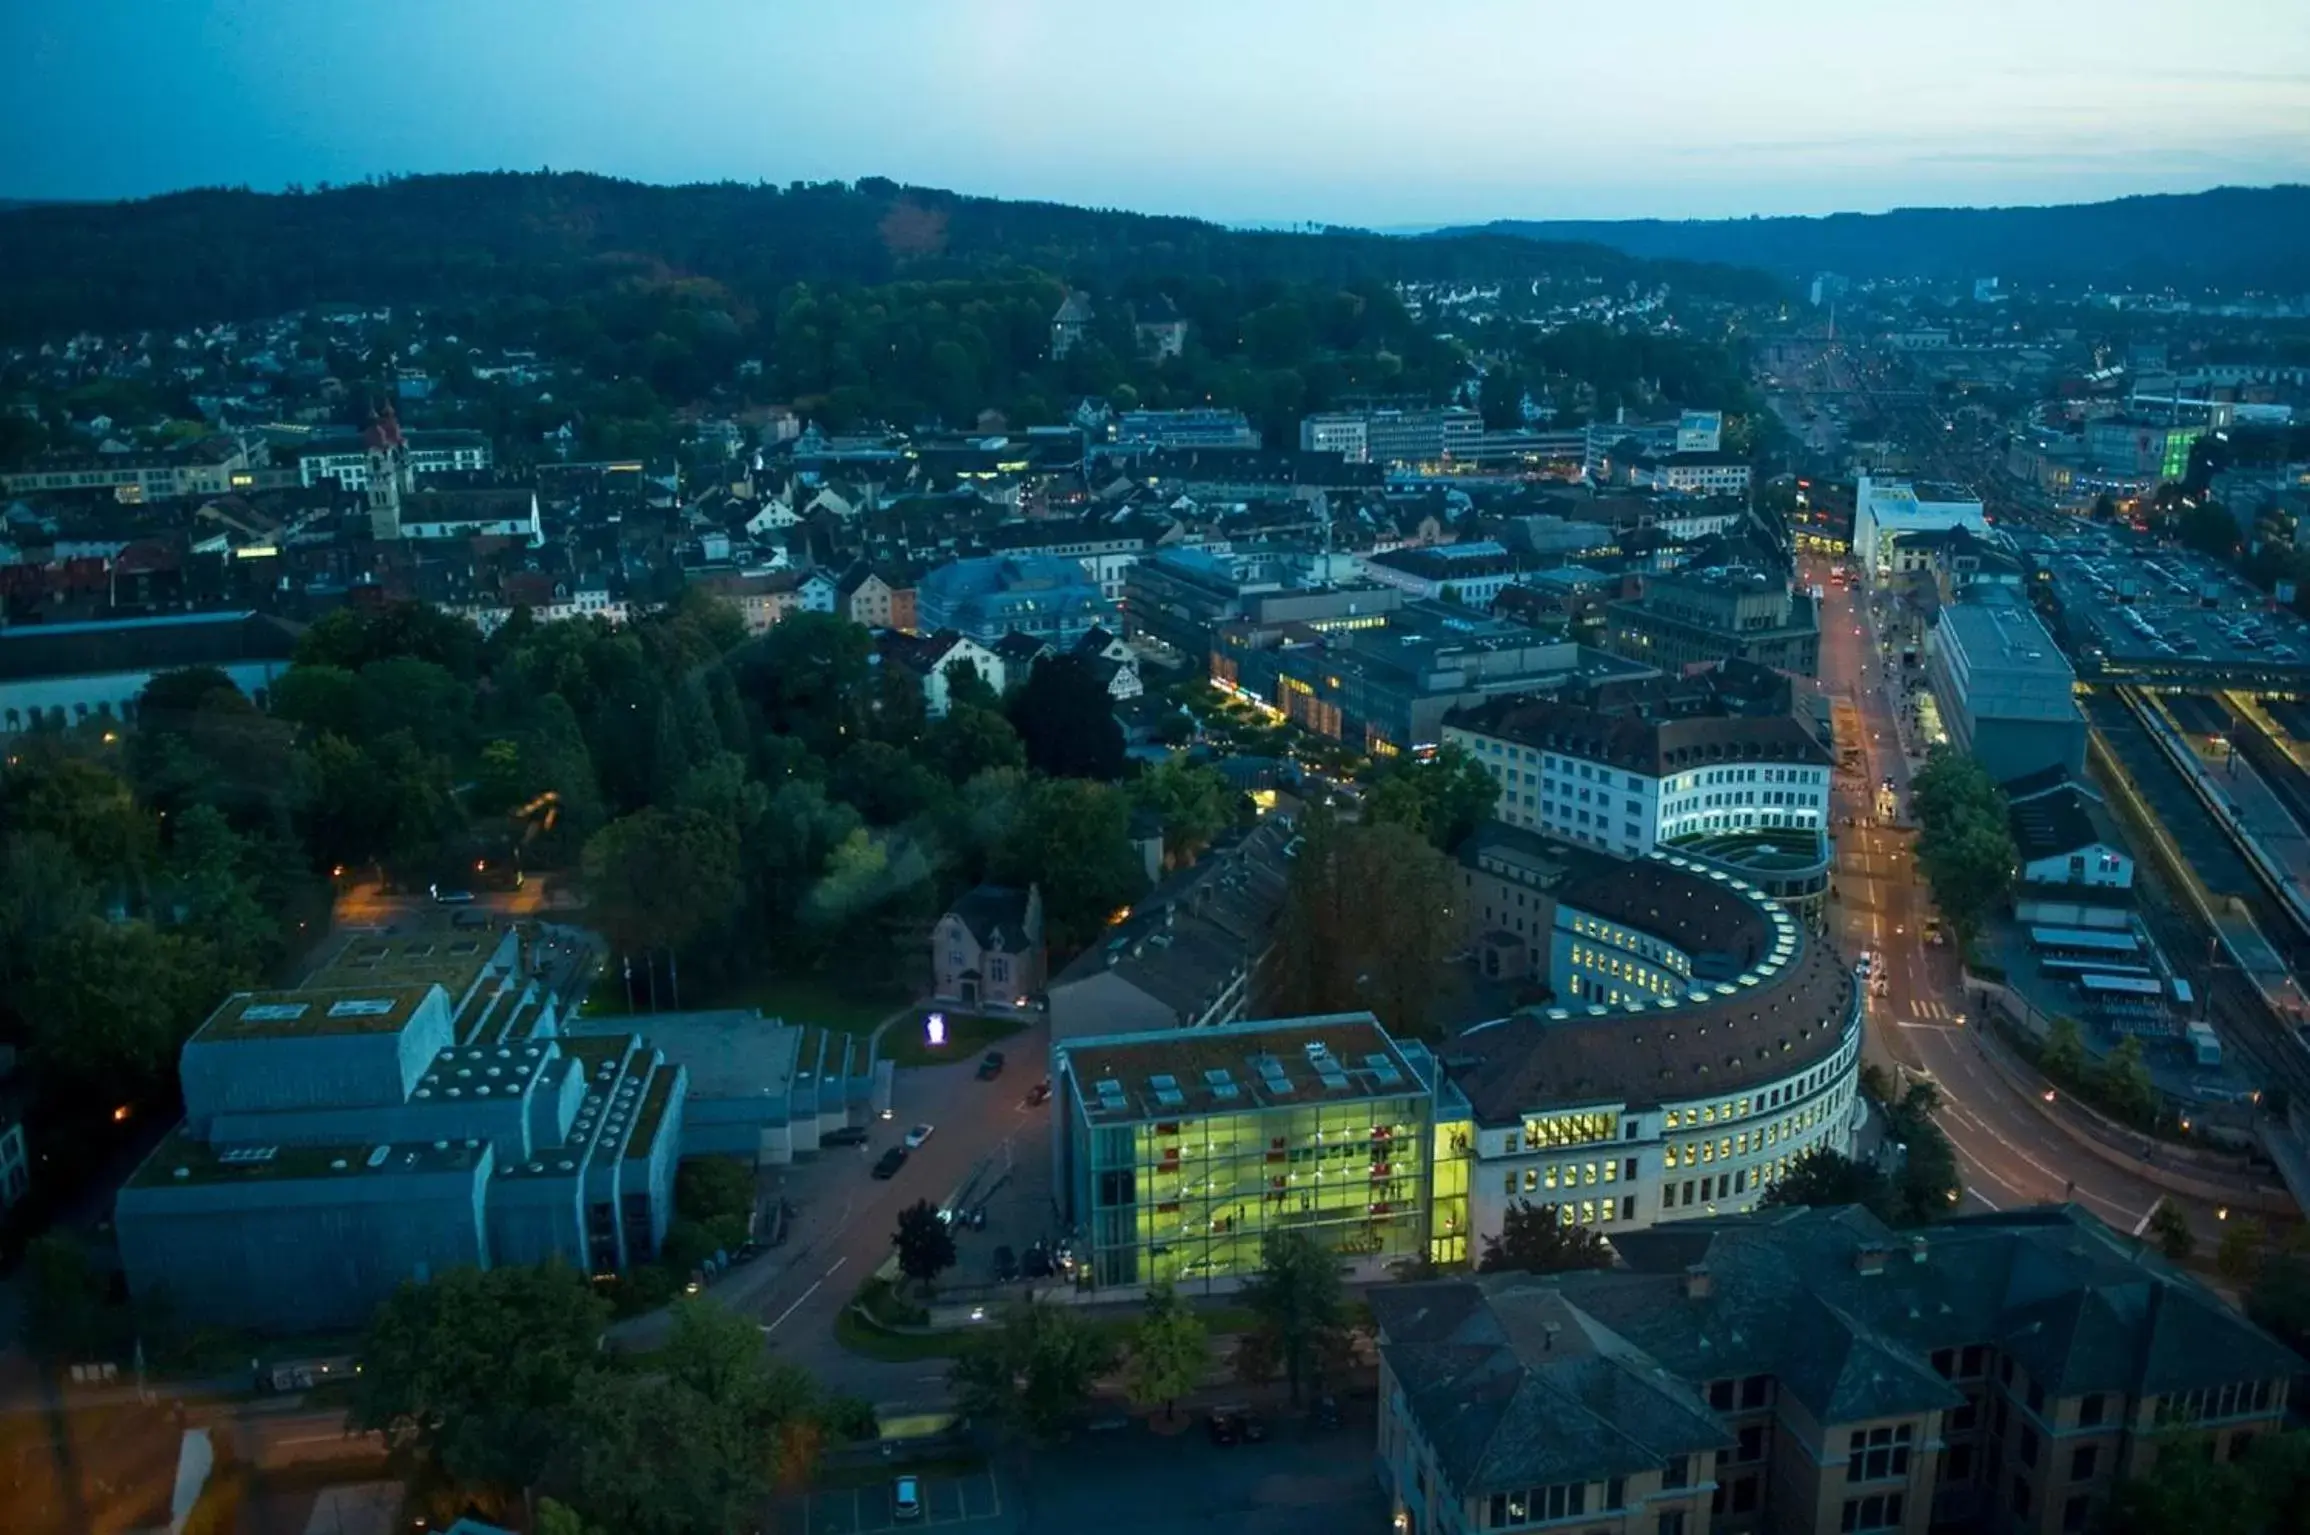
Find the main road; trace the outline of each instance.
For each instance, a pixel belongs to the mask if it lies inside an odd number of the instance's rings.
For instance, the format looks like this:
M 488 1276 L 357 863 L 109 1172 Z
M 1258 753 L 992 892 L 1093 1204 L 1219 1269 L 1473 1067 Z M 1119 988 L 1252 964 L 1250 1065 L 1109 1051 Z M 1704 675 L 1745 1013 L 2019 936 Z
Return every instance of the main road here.
M 1891 780 L 1895 805 L 1906 811 L 1914 766 L 1898 717 L 1907 690 L 1898 654 L 1887 656 L 1862 586 L 1832 581 L 1829 559 L 1807 559 L 1802 579 L 1823 587 L 1820 691 L 1855 704 L 1861 725 L 1860 772 L 1839 774 L 1833 808 L 1838 849 L 1832 922 L 1850 955 L 1873 954 L 1885 989 L 1869 998 L 1864 1058 L 1880 1066 L 1929 1075 L 1943 1095 L 1939 1119 L 1957 1154 L 1969 1206 L 1992 1209 L 2073 1199 L 2122 1231 L 2135 1228 L 2165 1191 L 2118 1169 L 2077 1145 L 1985 1061 L 1971 1031 L 1957 950 L 1927 943 L 1924 927 L 1934 911 L 1915 864 L 1913 831 L 1882 816 L 1881 785 Z M 2184 1205 L 2194 1225 L 2211 1232 L 2213 1217 Z

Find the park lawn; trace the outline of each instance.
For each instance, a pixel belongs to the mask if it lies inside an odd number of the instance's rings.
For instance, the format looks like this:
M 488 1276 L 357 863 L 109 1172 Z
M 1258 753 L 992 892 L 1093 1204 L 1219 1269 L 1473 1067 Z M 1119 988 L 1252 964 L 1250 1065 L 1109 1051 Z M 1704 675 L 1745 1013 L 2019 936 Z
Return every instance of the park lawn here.
M 899 1066 L 927 1066 L 974 1059 L 988 1048 L 1028 1027 L 1024 1017 L 988 1017 L 947 1013 L 947 1044 L 934 1050 L 926 1043 L 921 1013 L 893 1027 L 880 1044 L 879 1055 Z
M 887 1330 L 858 1315 L 855 1306 L 843 1309 L 834 1327 L 837 1341 L 853 1353 L 884 1362 L 903 1363 L 957 1357 L 974 1337 L 992 1328 L 998 1313 L 990 1306 L 988 1322 L 979 1327 L 923 1332 Z M 1194 1310 L 1213 1339 L 1236 1336 L 1256 1329 L 1259 1319 L 1249 1308 L 1237 1305 L 1220 1305 Z M 1093 1330 L 1119 1351 L 1126 1348 L 1140 1316 L 1138 1307 L 1116 1309 L 1089 1319 Z

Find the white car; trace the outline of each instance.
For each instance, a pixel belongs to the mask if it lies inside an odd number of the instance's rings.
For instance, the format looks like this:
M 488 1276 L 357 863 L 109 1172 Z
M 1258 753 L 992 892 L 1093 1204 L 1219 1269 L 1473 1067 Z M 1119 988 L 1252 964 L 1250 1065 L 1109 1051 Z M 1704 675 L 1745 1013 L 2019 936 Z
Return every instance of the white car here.
M 906 1133 L 903 1139 L 908 1150 L 919 1149 L 932 1135 L 935 1128 L 931 1125 L 926 1123 L 913 1126 Z

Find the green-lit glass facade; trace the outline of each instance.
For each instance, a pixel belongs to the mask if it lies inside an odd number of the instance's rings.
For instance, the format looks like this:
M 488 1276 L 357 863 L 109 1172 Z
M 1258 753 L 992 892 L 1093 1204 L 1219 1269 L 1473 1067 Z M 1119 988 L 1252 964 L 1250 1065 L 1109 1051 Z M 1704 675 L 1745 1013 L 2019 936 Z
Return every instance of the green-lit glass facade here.
M 1416 1258 L 1428 1249 L 1431 1157 L 1447 1144 L 1438 1131 L 1448 1128 L 1465 1144 L 1467 1126 L 1435 1127 L 1424 1091 L 1402 1094 L 1244 1108 L 1241 1112 L 1088 1127 L 1086 1230 L 1093 1284 L 1099 1287 L 1243 1279 L 1259 1271 L 1263 1237 L 1272 1230 L 1305 1229 L 1346 1257 L 1380 1261 Z M 1437 1195 L 1452 1200 L 1459 1260 L 1465 1260 L 1467 1152 L 1461 1148 L 1438 1179 Z

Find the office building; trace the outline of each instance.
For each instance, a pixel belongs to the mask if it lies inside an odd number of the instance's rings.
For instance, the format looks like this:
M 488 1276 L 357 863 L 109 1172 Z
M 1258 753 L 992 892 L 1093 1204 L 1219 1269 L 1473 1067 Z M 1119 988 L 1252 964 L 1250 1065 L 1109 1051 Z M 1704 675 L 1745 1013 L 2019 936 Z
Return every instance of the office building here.
M 1307 416 L 1301 422 L 1299 444 L 1302 451 L 1339 454 L 1349 462 L 1365 463 L 1370 461 L 1370 440 L 1364 416 L 1350 412 Z
M 1501 789 L 1494 813 L 1500 820 L 1634 858 L 1682 841 L 1757 830 L 1823 833 L 1827 829 L 1832 759 L 1826 747 L 1790 712 L 1756 716 L 1719 711 L 1669 716 L 1599 705 L 1590 698 L 1500 699 L 1446 716 L 1443 742 L 1462 746 L 1491 772 Z
M 1238 623 L 1263 632 L 1287 626 L 1378 625 L 1403 605 L 1407 595 L 1397 586 L 1333 585 L 1325 578 L 1323 557 L 1294 551 L 1217 554 L 1202 549 L 1166 548 L 1128 568 L 1124 580 L 1125 631 L 1133 640 L 1152 640 L 1175 651 L 1197 670 L 1207 669 L 1221 629 Z
M 1433 1203 L 1429 1179 L 1434 1161 L 1433 1062 L 1416 1046 L 1399 1046 L 1369 1012 L 1080 1038 L 1054 1045 L 1052 1083 L 1063 1125 L 1056 1182 L 1063 1206 L 1083 1229 L 1090 1286 L 1121 1290 L 1166 1281 L 1185 1286 L 1232 1287 L 1259 1271 L 1267 1234 L 1303 1231 L 1337 1253 L 1354 1279 L 1377 1280 L 1425 1255 Z
M 1368 412 L 1364 418 L 1368 458 L 1373 462 L 1415 464 L 1440 462 L 1457 456 L 1462 449 L 1472 446 L 1483 434 L 1481 414 L 1461 406 L 1432 409 L 1406 410 L 1385 409 Z
M 16 470 L 0 471 L 0 494 L 16 496 L 45 492 L 109 489 L 119 501 L 134 504 L 188 496 L 219 496 L 251 487 L 262 456 L 253 460 L 244 441 L 217 434 L 164 450 L 46 455 Z
M 1652 675 L 1651 668 L 1448 604 L 1412 601 L 1386 614 L 1261 628 L 1242 622 L 1222 629 L 1212 660 L 1214 680 L 1267 711 L 1367 751 L 1389 754 L 1440 744 L 1446 713 L 1502 696 L 1542 693 Z
M 2086 454 L 2094 468 L 2107 473 L 2155 478 L 2160 481 L 2180 481 L 2187 475 L 2192 444 L 2209 430 L 2205 424 L 2173 424 L 2120 416 L 2087 422 L 2085 429 Z
M 1638 487 L 1684 495 L 1720 496 L 1744 499 L 1750 494 L 1753 471 L 1749 461 L 1732 455 L 1713 452 L 1682 452 L 1661 456 L 1640 456 L 1629 460 L 1624 466 L 1628 482 Z
M 2083 774 L 2087 726 L 2073 695 L 2077 681 L 2069 662 L 2035 615 L 2009 588 L 1978 587 L 1971 599 L 1940 608 L 1927 667 L 1942 719 L 1957 750 L 1975 758 L 2000 782 L 2057 767 L 2076 777 Z
M 185 1117 L 121 1188 L 114 1213 L 130 1291 L 141 1300 L 165 1296 L 173 1314 L 188 1321 L 274 1331 L 359 1327 L 401 1281 L 423 1281 L 453 1266 L 563 1261 L 590 1273 L 608 1273 L 654 1258 L 668 1223 L 688 1085 L 685 1073 L 634 1034 L 578 1039 L 556 1037 L 553 1001 L 523 972 L 517 935 L 480 926 L 409 938 L 358 938 L 297 990 L 235 994 L 220 1005 L 181 1051 Z
M 1167 520 L 1132 517 L 1031 519 L 1001 524 L 985 531 L 984 540 L 991 551 L 1002 555 L 1064 558 L 1078 561 L 1084 573 L 1110 604 L 1123 602 L 1129 570 L 1166 536 L 1176 536 Z
M 1969 492 L 1950 487 L 1885 480 L 1862 474 L 1856 480 L 1852 553 L 1864 579 L 1873 580 L 1891 574 L 1890 561 L 1894 539 L 1905 533 L 1937 532 L 1961 526 L 1983 533 L 1989 529 L 1980 500 Z
M 1209 449 L 1258 449 L 1262 438 L 1240 410 L 1213 408 L 1169 410 L 1131 410 L 1116 416 L 1112 441 L 1103 446 L 1102 452 L 1139 453 Z
M 486 473 L 494 466 L 490 439 L 485 433 L 459 430 L 418 431 L 404 433 L 410 474 L 418 478 L 460 473 Z M 359 436 L 350 434 L 307 442 L 295 450 L 298 484 L 309 488 L 331 480 L 346 491 L 366 491 L 372 466 L 369 450 Z
M 1460 1535 L 1565 1524 L 1620 1535 L 1733 1531 L 1924 1535 L 1928 1528 L 2043 1535 L 2103 1528 L 2113 1489 L 2188 1441 L 2206 1441 L 2219 1461 L 2283 1427 L 2290 1383 L 2304 1362 L 2152 1250 L 2071 1205 L 1960 1217 L 1899 1233 L 1859 1208 L 1794 1210 L 1708 1220 L 1680 1230 L 1614 1234 L 1616 1268 L 1545 1276 L 1503 1275 L 1377 1287 L 1370 1294 L 1381 1354 L 1379 1456 L 1402 1535 Z
M 1521 561 L 1501 544 L 1488 538 L 1464 542 L 1393 549 L 1363 556 L 1359 562 L 1373 583 L 1399 588 L 1415 598 L 1438 600 L 1487 609 L 1502 589 L 1517 580 Z
M 1121 627 L 1114 607 L 1077 559 L 1048 555 L 1005 555 L 956 561 L 929 571 L 918 584 L 916 607 L 920 626 L 931 633 L 950 629 L 989 647 L 1011 632 L 1027 634 L 1065 650 L 1095 627 Z
M 1668 672 L 1730 659 L 1745 661 L 1802 676 L 1817 676 L 1819 660 L 1819 605 L 1778 572 L 1741 565 L 1682 569 L 1645 576 L 1636 595 L 1606 605 L 1605 645 L 1615 653 Z

